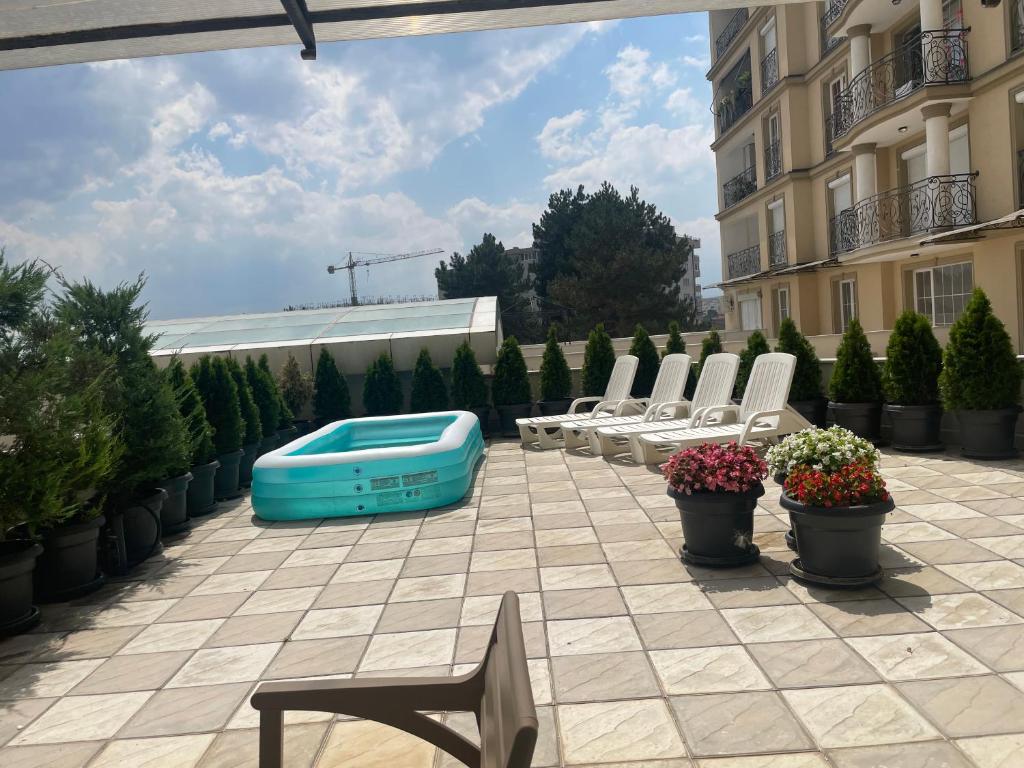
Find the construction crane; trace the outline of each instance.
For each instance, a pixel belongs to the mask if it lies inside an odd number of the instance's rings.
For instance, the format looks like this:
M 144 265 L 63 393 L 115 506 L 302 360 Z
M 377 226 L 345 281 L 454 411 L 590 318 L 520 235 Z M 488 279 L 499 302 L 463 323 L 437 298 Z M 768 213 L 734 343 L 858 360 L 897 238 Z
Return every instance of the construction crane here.
M 380 254 L 353 252 L 349 251 L 347 261 L 337 265 L 331 265 L 327 267 L 328 274 L 334 274 L 339 270 L 344 269 L 348 270 L 351 305 L 357 306 L 359 302 L 356 286 L 355 271 L 356 267 L 368 266 L 445 253 L 443 249 L 431 249 L 401 254 Z M 378 258 L 356 258 L 356 256 L 374 256 Z

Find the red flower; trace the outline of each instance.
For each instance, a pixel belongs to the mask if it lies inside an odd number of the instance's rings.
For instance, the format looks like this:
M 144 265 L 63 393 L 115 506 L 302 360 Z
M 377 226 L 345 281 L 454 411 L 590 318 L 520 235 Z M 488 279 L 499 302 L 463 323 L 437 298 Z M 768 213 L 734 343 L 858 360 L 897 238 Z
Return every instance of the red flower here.
M 837 472 L 829 473 L 806 466 L 797 467 L 788 476 L 785 483 L 785 490 L 788 495 L 804 505 L 826 507 L 845 507 L 873 503 L 887 500 L 889 496 L 883 479 L 867 463 L 855 462 L 840 468 Z

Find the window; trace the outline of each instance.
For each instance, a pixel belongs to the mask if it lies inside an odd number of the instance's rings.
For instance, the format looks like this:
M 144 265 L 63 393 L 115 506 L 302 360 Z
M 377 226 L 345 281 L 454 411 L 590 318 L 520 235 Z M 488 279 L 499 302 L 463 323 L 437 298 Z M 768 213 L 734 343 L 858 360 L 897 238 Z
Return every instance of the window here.
M 775 290 L 776 328 L 776 335 L 781 325 L 782 321 L 791 316 L 790 311 L 790 294 L 788 286 L 781 286 Z
M 914 274 L 914 301 L 916 311 L 928 317 L 934 325 L 950 325 L 961 315 L 973 289 L 973 264 L 968 262 L 916 270 Z
M 741 326 L 742 330 L 749 331 L 760 329 L 762 327 L 761 318 L 761 302 L 759 297 L 755 296 L 740 297 L 739 303 Z
M 840 280 L 839 286 L 840 322 L 840 332 L 845 332 L 847 329 L 851 320 L 857 317 L 856 298 L 856 287 L 855 280 L 851 279 Z
M 943 0 L 942 6 L 943 16 L 943 24 L 945 29 L 963 29 L 963 17 L 962 0 Z

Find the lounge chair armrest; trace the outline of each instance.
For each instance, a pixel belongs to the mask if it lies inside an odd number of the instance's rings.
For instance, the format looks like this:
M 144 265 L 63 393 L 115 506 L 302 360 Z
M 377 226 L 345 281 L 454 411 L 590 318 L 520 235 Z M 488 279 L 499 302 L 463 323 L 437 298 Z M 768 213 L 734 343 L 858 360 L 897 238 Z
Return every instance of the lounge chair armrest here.
M 718 419 L 717 423 L 725 424 L 730 423 L 734 423 L 739 420 L 740 408 L 738 405 L 714 405 L 703 409 L 700 419 L 702 426 L 706 426 L 709 420 L 717 415 Z
M 606 400 L 601 400 L 592 409 L 591 413 L 595 415 L 602 413 L 609 415 L 613 415 L 620 401 Z
M 689 415 L 690 401 L 683 400 L 658 403 L 651 403 L 645 412 L 643 419 L 645 422 L 669 419 L 685 418 Z
M 754 427 L 758 422 L 768 418 L 780 418 L 787 413 L 787 409 L 782 409 L 761 411 L 750 414 L 745 421 L 738 441 L 741 445 L 745 443 Z
M 619 401 L 615 407 L 613 415 L 616 416 L 628 415 L 632 413 L 643 413 L 650 403 L 649 398 L 632 398 Z
M 329 680 L 270 682 L 260 684 L 249 700 L 256 710 L 287 711 L 318 711 L 352 715 L 374 719 L 372 712 L 380 707 L 382 701 L 390 701 L 395 708 L 411 711 L 436 710 L 466 711 L 473 698 L 466 693 L 473 684 L 468 676 L 446 678 L 416 678 L 403 680 L 388 678 L 367 678 L 344 680 Z
M 598 404 L 601 403 L 601 397 L 597 396 L 589 396 L 587 397 L 580 397 L 573 400 L 569 408 L 568 413 L 571 414 L 577 413 L 580 406 L 590 403 Z

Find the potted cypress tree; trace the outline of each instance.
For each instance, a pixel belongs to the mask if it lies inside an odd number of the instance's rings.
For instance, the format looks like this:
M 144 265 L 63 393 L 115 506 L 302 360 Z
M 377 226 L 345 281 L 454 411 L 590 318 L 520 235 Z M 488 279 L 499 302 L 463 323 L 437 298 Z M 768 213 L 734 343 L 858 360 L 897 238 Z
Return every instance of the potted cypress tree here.
M 759 556 L 759 549 L 753 542 L 754 511 L 759 497 L 764 494 L 763 481 L 768 471 L 765 463 L 751 446 L 740 446 L 733 442 L 726 445 L 708 443 L 684 449 L 672 455 L 661 468 L 668 485 L 667 494 L 674 499 L 680 515 L 685 543 L 679 552 L 685 563 L 706 566 L 733 567 L 756 562 Z
M 260 437 L 257 452 L 257 457 L 276 448 L 279 440 L 277 428 L 281 418 L 279 401 L 271 384 L 270 378 L 256 364 L 251 357 L 247 356 L 244 365 L 245 379 L 250 388 L 258 414 L 260 429 Z M 243 473 L 240 467 L 240 478 Z M 245 410 L 242 417 L 245 418 Z
M 334 421 L 347 419 L 351 417 L 350 395 L 346 381 L 339 371 L 331 353 L 325 348 L 321 348 L 316 368 L 313 401 L 313 410 L 317 429 Z
M 650 397 L 656 379 L 660 363 L 656 346 L 642 325 L 636 324 L 628 354 L 638 357 L 638 363 L 631 391 L 632 397 L 641 398 Z
M 835 424 L 847 428 L 855 434 L 870 440 L 877 440 L 880 433 L 881 401 L 881 379 L 878 366 L 874 361 L 870 345 L 858 320 L 853 318 L 843 336 L 837 351 L 836 361 L 829 385 L 830 399 L 829 405 Z
M 1014 354 L 1011 341 L 1002 322 L 994 315 L 988 298 L 980 288 L 976 288 L 963 313 L 951 327 L 939 381 L 943 405 L 946 410 L 955 413 L 958 422 L 963 455 L 971 458 L 990 459 L 1012 458 L 1017 455 L 1014 443 L 1015 427 L 1020 410 L 1022 369 Z
M 302 373 L 295 358 L 289 352 L 287 361 L 282 368 L 278 384 L 283 399 L 295 418 L 293 423 L 297 428 L 300 436 L 304 435 L 311 431 L 312 422 L 307 418 L 307 407 L 313 396 L 313 384 L 311 378 L 307 375 Z
M 235 359 L 229 357 L 225 360 L 237 389 L 244 426 L 242 450 L 243 454 L 239 464 L 239 483 L 242 488 L 249 488 L 252 483 L 252 469 L 258 455 L 260 444 L 263 438 L 263 432 L 261 424 L 261 412 L 254 399 L 253 392 L 246 373 Z
M 707 336 L 701 341 L 701 351 L 695 375 L 689 377 L 686 389 L 686 398 L 692 398 L 696 388 L 697 381 L 706 360 L 710 355 L 723 352 L 723 347 L 720 336 L 716 330 L 711 330 Z
M 741 351 L 739 356 L 740 360 L 737 372 L 734 392 L 735 398 L 742 399 L 751 372 L 757 356 L 771 352 L 766 339 L 761 331 L 755 330 L 749 335 L 746 347 Z
M 483 373 L 468 342 L 464 341 L 456 350 L 452 367 L 451 404 L 453 408 L 472 412 L 477 416 L 484 434 L 489 432 L 490 411 L 486 384 Z
M 492 398 L 499 415 L 501 431 L 504 436 L 513 436 L 518 435 L 515 419 L 528 417 L 532 409 L 531 393 L 526 364 L 517 340 L 513 335 L 504 339 L 497 357 L 492 385 Z
M 541 399 L 538 404 L 542 416 L 565 414 L 572 402 L 571 395 L 572 382 L 570 369 L 558 340 L 556 326 L 550 325 L 540 368 L 541 390 Z
M 414 368 L 412 379 L 410 408 L 412 413 L 422 413 L 444 411 L 448 410 L 448 396 L 442 374 L 434 365 L 428 350 L 424 347 L 418 355 Z
M 606 332 L 603 324 L 599 324 L 590 332 L 584 352 L 584 361 L 581 375 L 583 396 L 587 397 L 600 396 L 604 395 L 615 363 L 615 353 L 610 336 Z M 581 410 L 588 409 L 585 405 Z M 591 409 L 594 404 L 588 404 Z
M 262 353 L 257 366 L 261 376 L 265 379 L 266 385 L 272 393 L 277 403 L 278 410 L 277 433 L 278 445 L 282 446 L 294 439 L 298 432 L 297 427 L 293 424 L 294 416 L 284 399 L 279 389 L 270 367 L 267 353 Z
M 379 357 L 371 363 L 367 370 L 364 381 L 363 398 L 364 408 L 368 416 L 394 415 L 401 413 L 404 399 L 401 387 L 401 383 L 390 356 L 384 352 Z
M 942 450 L 941 429 L 942 409 L 939 403 L 938 381 L 942 366 L 942 351 L 927 316 L 908 310 L 897 318 L 886 349 L 886 360 L 883 370 L 883 385 L 887 402 L 884 408 L 892 420 L 892 446 L 898 450 L 913 451 L 927 451 Z
M 822 395 L 820 362 L 812 344 L 798 329 L 791 318 L 785 318 L 780 325 L 777 345 L 775 351 L 791 354 L 796 358 L 794 376 L 790 391 L 789 404 L 805 418 L 815 426 L 825 427 L 828 403 Z
M 681 334 L 679 324 L 675 321 L 670 321 L 668 328 L 668 338 L 666 342 L 666 346 L 662 353 L 662 359 L 670 354 L 681 354 L 686 352 L 686 344 Z
M 192 368 L 191 375 L 202 398 L 208 420 L 213 430 L 214 446 L 219 464 L 214 480 L 214 497 L 219 500 L 238 498 L 241 493 L 239 485 L 239 466 L 243 452 L 244 422 L 242 417 L 237 387 L 224 358 L 205 355 Z
M 188 483 L 186 495 L 186 520 L 208 514 L 215 508 L 214 479 L 219 463 L 215 457 L 212 428 L 207 419 L 203 401 L 189 373 L 179 359 L 175 358 L 165 371 L 176 396 L 179 409 L 188 431 L 190 451 L 190 473 L 193 479 Z

